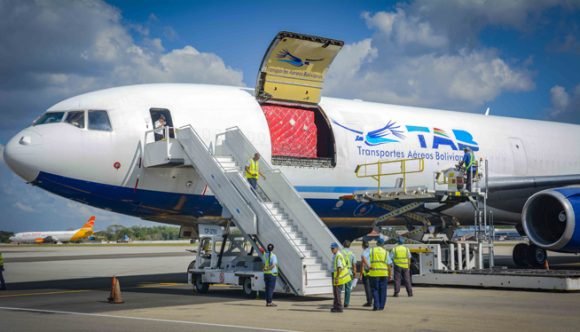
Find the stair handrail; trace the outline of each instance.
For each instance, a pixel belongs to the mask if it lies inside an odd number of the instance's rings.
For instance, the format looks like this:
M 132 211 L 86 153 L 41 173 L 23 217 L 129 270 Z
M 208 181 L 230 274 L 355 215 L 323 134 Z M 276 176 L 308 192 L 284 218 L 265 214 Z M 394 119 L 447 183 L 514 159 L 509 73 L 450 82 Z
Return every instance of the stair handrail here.
M 196 140 L 198 144 L 204 148 L 208 152 L 207 154 L 213 162 L 214 166 L 216 166 L 220 169 L 222 174 L 223 174 L 227 181 L 230 181 L 227 179 L 226 172 L 227 172 L 213 154 L 211 153 L 209 148 L 202 138 L 199 135 L 193 127 L 189 124 L 181 127 L 176 131 L 181 131 L 188 130 L 193 136 Z M 255 215 L 255 211 L 250 208 L 251 212 Z M 256 219 L 252 222 L 256 223 Z M 235 211 L 230 211 L 231 214 Z M 247 203 L 245 199 L 243 200 Z M 209 186 L 209 181 L 208 184 Z
M 226 145 L 229 153 L 238 161 L 244 161 L 257 151 L 249 139 L 244 134 L 239 127 L 236 126 L 225 129 L 227 130 L 222 134 L 238 135 L 237 139 L 232 140 L 224 139 Z M 290 191 L 290 196 L 284 196 L 284 200 L 279 202 L 283 205 L 288 205 L 287 200 L 304 201 L 290 182 L 280 170 L 272 168 L 266 160 L 262 157 L 260 164 L 260 168 L 266 173 L 278 176 L 281 182 L 285 182 Z M 319 225 L 328 237 L 334 241 L 336 241 L 335 237 L 308 204 L 305 204 L 306 210 L 297 212 L 300 213 L 305 213 L 310 215 Z M 323 263 L 331 264 L 332 258 L 329 247 L 327 248 L 320 246 L 318 241 L 313 241 L 310 239 L 310 243 L 317 251 L 323 259 Z M 302 218 L 294 217 L 293 219 L 300 225 L 302 230 L 313 230 L 314 225 L 310 223 L 303 223 Z M 249 149 L 236 149 L 235 145 L 240 145 L 245 146 Z M 289 215 L 295 214 L 293 210 L 285 208 Z M 246 154 L 250 151 L 249 155 L 241 155 L 239 150 L 244 150 Z M 272 190 L 279 196 L 281 196 L 273 185 Z M 310 232 L 303 232 L 307 239 L 311 238 L 308 234 Z
M 258 209 L 261 209 L 263 213 L 267 214 L 270 218 L 268 219 L 272 220 L 279 226 L 278 229 L 281 229 L 286 238 L 294 244 L 293 248 L 302 260 L 305 258 L 304 252 L 300 249 L 295 241 L 281 224 L 279 219 L 275 217 L 270 209 L 264 205 L 265 201 L 251 188 L 249 182 L 244 180 L 245 184 L 248 190 L 254 195 L 256 199 L 260 204 L 258 204 Z M 238 188 L 237 187 L 234 183 L 234 187 Z M 255 213 L 257 212 L 253 209 Z

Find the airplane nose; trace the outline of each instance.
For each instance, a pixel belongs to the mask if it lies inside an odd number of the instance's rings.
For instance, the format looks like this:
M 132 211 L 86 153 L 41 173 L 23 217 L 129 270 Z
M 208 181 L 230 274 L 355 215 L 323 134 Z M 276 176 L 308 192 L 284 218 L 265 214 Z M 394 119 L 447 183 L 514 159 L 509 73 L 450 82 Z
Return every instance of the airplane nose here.
M 39 173 L 38 165 L 38 150 L 42 143 L 42 137 L 32 128 L 27 128 L 12 138 L 5 147 L 3 157 L 5 162 L 13 172 L 28 182 L 34 181 L 37 177 Z

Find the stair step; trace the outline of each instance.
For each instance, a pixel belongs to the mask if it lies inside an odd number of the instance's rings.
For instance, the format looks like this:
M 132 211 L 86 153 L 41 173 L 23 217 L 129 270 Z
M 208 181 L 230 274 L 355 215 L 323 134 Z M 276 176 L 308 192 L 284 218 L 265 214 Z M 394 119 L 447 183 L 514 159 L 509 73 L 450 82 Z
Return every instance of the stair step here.
M 317 257 L 311 257 L 309 258 L 304 258 L 303 260 L 303 264 L 308 265 L 320 264 L 322 263 L 322 259 Z
M 308 278 L 306 287 L 310 287 L 327 286 L 332 286 L 332 278 L 318 278 L 314 279 L 312 278 Z
M 308 244 L 304 244 L 306 245 L 299 245 L 297 246 L 300 251 L 303 252 L 307 250 L 308 250 L 312 249 L 312 245 Z
M 308 280 L 313 279 L 319 279 L 326 278 L 331 279 L 331 273 L 327 271 L 317 271 L 313 272 L 307 271 L 306 275 L 307 275 Z
M 329 282 L 328 286 L 309 286 L 304 288 L 303 291 L 303 295 L 313 295 L 328 294 L 332 294 L 332 292 L 333 292 L 331 283 Z

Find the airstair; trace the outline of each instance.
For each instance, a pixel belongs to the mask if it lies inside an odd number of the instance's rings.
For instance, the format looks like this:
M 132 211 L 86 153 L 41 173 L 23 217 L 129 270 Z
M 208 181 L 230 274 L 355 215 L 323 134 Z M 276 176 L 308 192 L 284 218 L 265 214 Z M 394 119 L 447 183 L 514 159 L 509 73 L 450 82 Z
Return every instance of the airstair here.
M 244 165 L 257 151 L 239 128 L 231 128 L 216 136 L 215 152 L 210 148 L 190 125 L 175 130 L 175 137 L 155 142 L 147 143 L 146 133 L 144 167 L 192 167 L 205 181 L 223 208 L 222 216 L 230 218 L 256 250 L 270 243 L 274 244 L 279 263 L 280 277 L 295 295 L 327 294 L 332 292 L 332 284 L 330 270 L 332 266 L 332 254 L 329 249 L 332 242 L 338 242 L 335 238 L 306 202 L 301 198 L 283 174 L 278 169 L 273 169 L 267 161 L 260 159 L 260 171 L 265 175 L 266 180 L 260 179 L 258 190 L 254 191 L 244 177 L 243 173 Z

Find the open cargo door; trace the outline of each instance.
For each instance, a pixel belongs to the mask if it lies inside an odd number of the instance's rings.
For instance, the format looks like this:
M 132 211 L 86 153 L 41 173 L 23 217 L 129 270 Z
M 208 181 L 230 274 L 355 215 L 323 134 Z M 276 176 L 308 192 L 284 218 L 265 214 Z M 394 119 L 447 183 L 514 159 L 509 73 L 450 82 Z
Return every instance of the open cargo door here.
M 330 122 L 319 105 L 321 92 L 327 70 L 334 59 L 343 46 L 343 42 L 331 39 L 288 32 L 281 32 L 275 37 L 265 55 L 261 65 L 256 88 L 256 97 L 261 106 L 269 126 L 272 146 L 272 161 L 274 165 L 309 167 L 334 167 L 336 163 L 336 152 L 335 143 Z
M 320 94 L 328 68 L 342 47 L 344 43 L 337 40 L 288 32 L 280 32 L 273 40 L 262 61 L 256 87 L 256 98 L 261 102 L 281 101 L 293 103 L 317 105 L 320 100 Z

